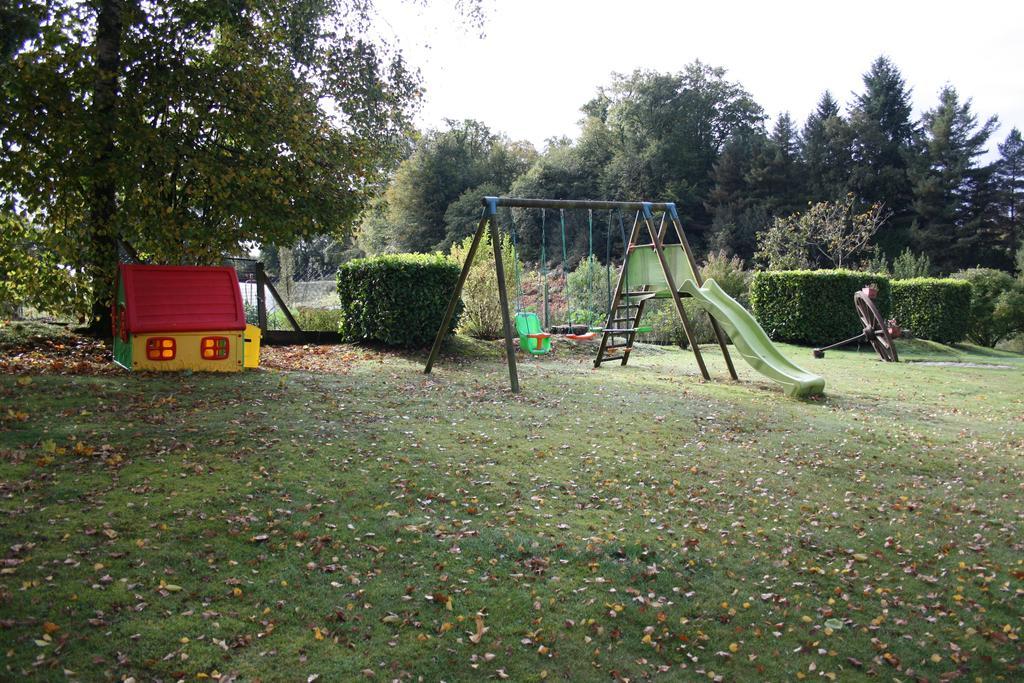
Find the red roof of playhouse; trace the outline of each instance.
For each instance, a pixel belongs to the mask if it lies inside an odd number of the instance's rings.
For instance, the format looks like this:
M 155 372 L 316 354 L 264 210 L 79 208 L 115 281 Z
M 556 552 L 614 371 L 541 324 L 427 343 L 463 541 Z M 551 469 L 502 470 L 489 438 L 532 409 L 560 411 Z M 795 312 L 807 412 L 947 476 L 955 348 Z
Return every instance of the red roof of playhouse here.
M 225 330 L 244 330 L 246 324 L 242 298 L 235 270 L 230 267 L 179 266 L 120 264 L 120 278 L 124 285 L 127 331 L 131 333 L 174 332 L 195 332 Z

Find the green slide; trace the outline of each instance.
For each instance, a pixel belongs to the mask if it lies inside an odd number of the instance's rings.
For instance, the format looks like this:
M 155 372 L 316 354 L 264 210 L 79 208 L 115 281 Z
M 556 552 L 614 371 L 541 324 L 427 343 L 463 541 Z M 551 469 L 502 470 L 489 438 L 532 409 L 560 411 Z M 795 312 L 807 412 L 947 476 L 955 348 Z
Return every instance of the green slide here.
M 802 397 L 823 393 L 824 379 L 800 368 L 785 357 L 775 346 L 751 314 L 732 298 L 712 279 L 707 279 L 702 287 L 696 287 L 693 270 L 681 244 L 664 245 L 663 252 L 666 264 L 680 292 L 688 294 L 717 320 L 746 361 L 757 371 L 783 385 L 785 392 L 791 396 Z M 659 259 L 649 244 L 630 250 L 626 272 L 629 288 L 646 287 L 657 297 L 670 296 L 668 285 Z
M 732 298 L 712 279 L 707 279 L 699 289 L 692 279 L 684 279 L 679 291 L 688 293 L 696 303 L 709 312 L 719 323 L 748 364 L 759 372 L 782 385 L 788 396 L 802 397 L 823 393 L 825 383 L 823 378 L 807 371 L 794 364 L 778 350 L 751 314 Z

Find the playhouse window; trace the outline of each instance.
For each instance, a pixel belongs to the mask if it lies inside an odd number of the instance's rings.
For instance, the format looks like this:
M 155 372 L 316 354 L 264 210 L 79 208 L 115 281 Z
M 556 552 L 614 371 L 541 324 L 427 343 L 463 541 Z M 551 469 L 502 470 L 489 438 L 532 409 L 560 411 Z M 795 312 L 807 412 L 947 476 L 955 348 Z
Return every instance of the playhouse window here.
M 146 355 L 148 360 L 159 361 L 165 361 L 174 359 L 176 354 L 176 344 L 175 339 L 166 337 L 149 337 L 146 342 Z
M 225 337 L 204 337 L 201 341 L 201 355 L 204 360 L 223 360 L 228 358 L 229 352 L 229 340 Z

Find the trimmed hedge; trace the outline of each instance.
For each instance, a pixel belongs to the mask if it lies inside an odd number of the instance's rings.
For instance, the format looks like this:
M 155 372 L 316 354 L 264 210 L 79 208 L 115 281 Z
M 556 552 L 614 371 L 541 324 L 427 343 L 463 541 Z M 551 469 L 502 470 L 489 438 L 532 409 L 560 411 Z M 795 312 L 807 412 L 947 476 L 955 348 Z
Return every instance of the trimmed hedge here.
M 962 341 L 967 335 L 970 321 L 972 286 L 965 280 L 930 278 L 915 278 L 892 281 L 893 315 L 900 326 L 907 328 L 916 337 L 948 344 Z
M 791 271 L 764 271 L 755 273 L 751 283 L 750 294 L 751 308 L 759 324 L 773 340 L 814 345 L 825 345 L 855 336 L 862 331 L 863 326 L 854 308 L 853 293 L 871 283 L 876 284 L 879 291 L 875 302 L 883 319 L 888 318 L 890 309 L 890 293 L 889 278 L 884 275 L 843 270 L 795 270 Z
M 459 277 L 460 267 L 454 260 L 439 254 L 397 254 L 358 259 L 342 264 L 337 271 L 337 286 L 341 308 L 338 330 L 344 340 L 353 342 L 376 341 L 392 346 L 409 347 L 425 346 L 433 341 Z M 461 309 L 461 301 L 452 322 L 452 330 L 456 326 Z

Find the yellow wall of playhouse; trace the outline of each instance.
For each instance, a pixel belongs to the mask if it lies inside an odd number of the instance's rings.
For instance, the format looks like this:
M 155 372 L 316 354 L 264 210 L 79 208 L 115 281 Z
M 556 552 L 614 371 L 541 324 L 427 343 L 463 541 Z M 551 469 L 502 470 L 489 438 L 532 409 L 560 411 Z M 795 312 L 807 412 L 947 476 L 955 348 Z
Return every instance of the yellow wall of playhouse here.
M 259 327 L 247 323 L 245 333 L 244 367 L 249 368 L 255 368 L 259 367 L 259 361 L 261 341 L 261 331 Z
M 242 371 L 244 357 L 243 330 L 209 331 L 193 333 L 148 333 L 132 335 L 132 370 L 167 371 L 180 371 L 185 370 L 223 372 Z M 169 338 L 175 340 L 175 357 L 170 360 L 148 360 L 147 355 L 147 340 L 151 338 Z M 211 360 L 202 358 L 201 345 L 203 337 L 225 337 L 228 341 L 228 356 L 222 360 Z

